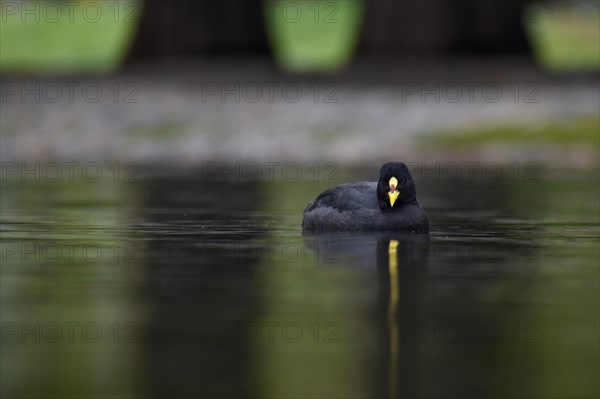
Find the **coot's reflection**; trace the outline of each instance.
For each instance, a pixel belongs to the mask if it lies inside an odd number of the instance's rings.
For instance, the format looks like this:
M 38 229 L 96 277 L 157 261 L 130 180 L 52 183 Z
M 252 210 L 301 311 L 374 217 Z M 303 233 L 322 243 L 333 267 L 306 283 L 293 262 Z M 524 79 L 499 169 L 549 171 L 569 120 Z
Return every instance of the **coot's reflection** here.
M 374 357 L 371 379 L 373 385 L 369 391 L 377 393 L 375 397 L 415 397 L 417 386 L 417 367 L 420 343 L 417 334 L 410 334 L 409 327 L 418 325 L 421 319 L 421 306 L 428 265 L 430 239 L 428 235 L 403 233 L 383 234 L 359 234 L 338 233 L 332 234 L 306 235 L 305 240 L 308 247 L 327 256 L 319 256 L 325 263 L 331 256 L 345 267 L 374 268 L 378 276 L 378 292 L 374 311 L 370 319 L 376 331 L 373 336 L 377 341 L 378 354 Z
M 388 346 L 385 352 L 389 353 L 389 366 L 387 370 L 387 384 L 383 383 L 379 384 L 380 391 L 383 396 L 386 385 L 388 397 L 416 397 L 417 368 L 419 349 L 419 342 L 416 334 L 406 334 L 406 326 L 416 325 L 420 322 L 421 316 L 420 306 L 423 292 L 423 282 L 427 273 L 427 264 L 429 249 L 428 236 L 390 236 L 379 241 L 377 246 L 378 260 L 378 270 L 382 289 L 380 297 L 381 303 L 381 309 L 387 308 L 387 323 L 381 323 L 382 346 Z
M 419 235 L 368 235 L 332 234 L 306 237 L 307 245 L 338 260 L 341 266 L 374 270 L 378 276 L 378 291 L 375 302 L 369 309 L 373 314 L 365 317 L 356 309 L 356 316 L 365 320 L 363 337 L 377 342 L 369 348 L 376 348 L 377 353 L 367 357 L 372 361 L 367 368 L 375 397 L 490 397 L 506 388 L 499 381 L 475 380 L 469 377 L 487 368 L 495 367 L 511 378 L 515 378 L 514 370 L 501 367 L 507 355 L 503 342 L 514 342 L 514 324 L 534 320 L 527 306 L 512 307 L 510 299 L 534 289 L 538 264 L 537 253 L 538 245 L 532 240 L 518 240 L 498 233 L 489 238 L 478 235 L 448 239 L 448 235 L 440 233 L 431 237 Z M 358 354 L 364 346 L 357 343 L 355 349 Z M 487 357 L 480 357 L 483 350 Z M 512 355 L 522 356 L 515 351 Z

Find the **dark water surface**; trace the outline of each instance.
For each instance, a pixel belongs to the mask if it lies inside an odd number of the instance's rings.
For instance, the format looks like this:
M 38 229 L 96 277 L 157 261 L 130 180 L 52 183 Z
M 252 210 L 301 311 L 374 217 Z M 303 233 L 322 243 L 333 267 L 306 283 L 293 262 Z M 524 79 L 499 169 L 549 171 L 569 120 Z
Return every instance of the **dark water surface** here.
M 299 226 L 304 205 L 332 183 L 281 180 L 256 182 L 207 181 L 192 173 L 175 177 L 168 175 L 140 177 L 133 183 L 62 181 L 56 183 L 9 181 L 2 183 L 2 238 L 1 291 L 2 344 L 1 393 L 3 398 L 161 397 L 426 398 L 591 398 L 599 396 L 599 216 L 598 174 L 564 171 L 528 181 L 508 177 L 497 181 L 446 181 L 438 178 L 416 179 L 420 200 L 433 222 L 431 236 L 338 234 L 303 236 Z M 359 173 L 357 179 L 376 175 L 376 169 Z

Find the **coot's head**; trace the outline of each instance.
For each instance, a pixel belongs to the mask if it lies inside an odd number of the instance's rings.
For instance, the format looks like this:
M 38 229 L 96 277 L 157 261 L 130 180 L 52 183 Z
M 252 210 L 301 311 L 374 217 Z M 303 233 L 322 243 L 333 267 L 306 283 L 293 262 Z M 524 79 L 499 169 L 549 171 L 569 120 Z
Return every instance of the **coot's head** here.
M 385 164 L 381 167 L 377 190 L 377 195 L 380 208 L 385 211 L 390 210 L 399 209 L 403 203 L 409 203 L 416 200 L 416 192 L 413 180 L 409 170 L 405 164 L 400 162 L 390 162 Z

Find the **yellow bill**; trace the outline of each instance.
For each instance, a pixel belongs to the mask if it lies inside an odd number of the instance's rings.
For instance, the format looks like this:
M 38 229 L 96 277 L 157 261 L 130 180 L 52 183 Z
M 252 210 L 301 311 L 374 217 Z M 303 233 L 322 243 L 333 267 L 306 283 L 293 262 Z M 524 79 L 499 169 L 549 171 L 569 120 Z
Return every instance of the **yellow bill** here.
M 393 207 L 395 202 L 399 196 L 400 192 L 396 190 L 398 183 L 397 179 L 393 176 L 388 182 L 390 190 L 388 193 L 389 198 L 391 207 Z

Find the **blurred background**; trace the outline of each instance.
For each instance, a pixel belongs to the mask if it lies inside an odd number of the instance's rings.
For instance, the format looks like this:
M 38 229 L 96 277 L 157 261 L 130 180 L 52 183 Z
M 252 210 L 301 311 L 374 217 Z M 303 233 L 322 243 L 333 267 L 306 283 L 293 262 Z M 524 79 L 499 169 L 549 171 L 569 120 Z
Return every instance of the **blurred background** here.
M 406 1 L 277 2 L 243 1 L 179 2 L 177 8 L 160 1 L 88 2 L 2 1 L 1 60 L 3 79 L 2 160 L 95 157 L 133 161 L 198 163 L 208 159 L 324 159 L 357 163 L 378 162 L 393 157 L 412 161 L 439 160 L 440 156 L 460 159 L 467 150 L 470 157 L 537 160 L 568 165 L 597 163 L 599 36 L 597 1 L 563 1 L 455 2 L 437 0 L 420 2 Z
M 600 396 L 599 317 L 600 1 L 542 1 L 359 0 L 311 1 L 0 0 L 1 301 L 1 392 L 3 398 L 64 397 L 398 397 L 594 398 Z M 324 189 L 351 180 L 376 180 L 381 163 L 391 160 L 409 163 L 422 204 L 432 221 L 431 237 L 331 235 L 323 237 L 303 237 L 300 226 L 303 207 Z M 490 326 L 501 333 L 491 338 L 483 332 Z

